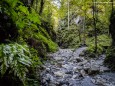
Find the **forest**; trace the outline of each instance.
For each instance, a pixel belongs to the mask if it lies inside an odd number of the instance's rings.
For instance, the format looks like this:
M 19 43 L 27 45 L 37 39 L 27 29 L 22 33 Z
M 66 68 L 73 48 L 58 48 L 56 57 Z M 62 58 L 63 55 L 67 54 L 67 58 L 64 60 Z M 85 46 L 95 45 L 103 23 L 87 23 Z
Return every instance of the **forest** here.
M 0 86 L 115 86 L 115 0 L 0 0 Z

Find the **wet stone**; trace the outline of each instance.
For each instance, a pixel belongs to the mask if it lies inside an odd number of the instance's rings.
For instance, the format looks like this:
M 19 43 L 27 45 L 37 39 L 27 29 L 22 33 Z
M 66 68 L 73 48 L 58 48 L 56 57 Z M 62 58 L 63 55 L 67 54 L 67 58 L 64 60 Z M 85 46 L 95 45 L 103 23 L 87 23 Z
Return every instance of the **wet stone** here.
M 107 67 L 101 66 L 100 68 L 100 72 L 109 72 L 111 70 Z
M 80 57 L 79 55 L 87 48 L 85 47 L 83 47 L 79 48 L 74 50 L 74 51 L 71 49 L 58 49 L 60 50 L 55 53 L 48 55 L 48 58 L 51 58 L 46 61 L 42 67 L 43 71 L 42 69 L 40 75 L 40 79 L 41 81 L 40 86 L 115 86 L 115 73 L 111 73 L 109 74 L 104 72 L 108 72 L 109 70 L 108 68 L 103 65 L 104 58 L 105 56 L 103 55 L 98 58 L 94 59 L 89 57 L 89 59 L 84 57 Z M 101 73 L 103 74 L 100 74 Z
M 65 73 L 66 72 L 60 71 L 56 71 L 58 72 L 54 72 L 54 74 L 55 76 L 64 77 Z

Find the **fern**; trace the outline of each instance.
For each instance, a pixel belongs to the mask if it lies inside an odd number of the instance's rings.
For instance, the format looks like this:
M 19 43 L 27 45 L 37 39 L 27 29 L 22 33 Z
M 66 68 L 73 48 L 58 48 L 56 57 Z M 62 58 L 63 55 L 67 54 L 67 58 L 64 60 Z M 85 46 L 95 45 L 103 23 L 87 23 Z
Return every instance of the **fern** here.
M 52 52 L 56 51 L 58 46 L 57 45 L 57 44 L 52 41 L 52 40 L 47 38 L 40 33 L 34 35 L 37 40 L 38 38 L 38 40 L 43 42 L 44 43 L 48 45 L 48 51 Z
M 27 15 L 29 14 L 29 12 L 27 8 L 27 7 L 21 5 L 16 9 L 23 13 Z
M 20 0 L 3 0 L 6 1 L 13 9 L 19 1 Z
M 29 49 L 27 45 L 20 45 L 16 43 L 15 44 L 11 44 L 5 45 L 4 44 L 0 45 L 0 61 L 1 65 L 0 65 L 2 77 L 10 67 L 11 71 L 10 69 L 9 73 L 14 73 L 14 75 L 18 77 L 23 83 L 24 84 L 25 84 L 26 78 L 26 74 L 28 71 L 28 67 L 32 67 L 33 63 L 33 60 L 30 58 L 32 57 L 29 51 Z

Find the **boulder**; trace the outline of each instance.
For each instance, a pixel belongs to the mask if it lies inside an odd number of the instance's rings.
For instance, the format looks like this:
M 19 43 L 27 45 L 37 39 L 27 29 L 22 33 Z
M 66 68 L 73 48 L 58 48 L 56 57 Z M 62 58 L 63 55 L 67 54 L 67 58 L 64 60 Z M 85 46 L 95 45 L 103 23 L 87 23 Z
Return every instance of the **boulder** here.
M 54 57 L 54 60 L 58 61 L 62 61 L 64 59 L 61 57 Z
M 89 62 L 87 63 L 83 66 L 83 69 L 86 70 L 84 71 L 88 73 L 88 72 L 91 67 L 91 64 Z
M 70 66 L 71 65 L 65 64 L 62 65 L 63 68 L 68 69 Z
M 83 70 L 80 71 L 80 72 L 82 76 L 82 77 L 86 76 L 86 72 Z
M 88 74 L 92 74 L 90 75 L 96 74 L 100 72 L 100 68 L 99 65 L 93 64 L 91 64 L 91 68 L 89 69 Z
M 72 79 L 76 79 L 79 78 L 80 74 L 78 73 L 74 75 L 73 74 Z
M 65 73 L 66 72 L 60 71 L 56 71 L 58 72 L 54 72 L 54 75 L 60 77 L 64 77 Z
M 100 72 L 109 72 L 110 70 L 108 67 L 100 66 Z
M 106 83 L 106 80 L 100 77 L 96 77 L 95 83 L 96 85 L 105 86 L 104 84 Z
M 88 61 L 86 60 L 83 61 L 78 63 L 78 66 L 82 66 L 86 64 Z

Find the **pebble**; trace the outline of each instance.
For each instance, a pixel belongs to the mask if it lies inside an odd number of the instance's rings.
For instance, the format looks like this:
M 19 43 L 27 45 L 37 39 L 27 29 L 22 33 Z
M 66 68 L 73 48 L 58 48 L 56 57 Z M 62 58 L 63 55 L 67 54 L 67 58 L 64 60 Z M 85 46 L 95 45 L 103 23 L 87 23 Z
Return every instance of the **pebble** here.
M 86 47 L 82 47 L 82 48 L 77 49 L 74 51 L 71 49 L 58 49 L 60 50 L 55 53 L 51 54 L 48 55 L 48 58 L 52 57 L 51 58 L 50 60 L 48 59 L 43 66 L 43 70 L 42 70 L 40 75 L 41 81 L 41 85 L 39 86 L 99 86 L 115 86 L 115 78 L 111 80 L 110 79 L 106 79 L 99 76 L 102 76 L 97 73 L 100 73 L 109 71 L 109 69 L 103 65 L 103 63 L 104 59 L 102 55 L 101 58 L 97 59 L 86 59 L 83 57 L 79 57 L 80 53 L 86 49 Z M 111 81 L 111 84 L 110 82 Z

